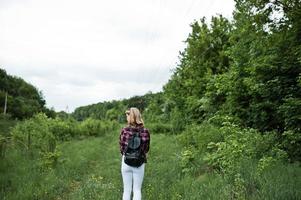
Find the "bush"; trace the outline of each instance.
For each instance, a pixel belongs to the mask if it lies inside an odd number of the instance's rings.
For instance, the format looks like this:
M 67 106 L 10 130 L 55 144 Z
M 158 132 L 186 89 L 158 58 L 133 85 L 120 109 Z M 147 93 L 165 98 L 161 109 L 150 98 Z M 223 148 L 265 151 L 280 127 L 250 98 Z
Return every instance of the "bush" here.
M 98 136 L 102 133 L 100 132 L 101 130 L 101 124 L 100 120 L 92 119 L 93 118 L 89 118 L 80 123 L 80 129 L 83 135 L 90 136 Z
M 281 148 L 285 150 L 288 154 L 291 161 L 301 161 L 301 133 L 299 132 L 290 131 L 286 131 L 282 134 L 281 139 Z
M 40 113 L 36 115 L 32 118 L 19 123 L 12 129 L 12 137 L 15 144 L 16 145 L 22 149 L 32 153 L 35 150 L 39 150 L 45 152 L 49 151 L 54 152 L 56 146 L 55 137 L 49 128 L 49 120 L 45 114 Z
M 87 119 L 80 123 L 80 130 L 83 135 L 90 136 L 100 136 L 104 135 L 108 132 L 110 132 L 114 130 L 116 130 L 119 125 L 118 122 L 114 121 L 103 121 L 90 118 Z
M 42 170 L 49 170 L 54 168 L 58 164 L 58 160 L 61 155 L 61 151 L 58 151 L 56 148 L 54 152 L 39 152 L 40 154 L 40 156 L 38 164 Z
M 224 140 L 224 136 L 223 136 L 221 131 L 215 126 L 207 122 L 205 122 L 200 125 L 196 125 L 196 124 L 185 127 L 187 128 L 181 133 L 183 134 L 178 135 L 178 141 L 182 143 L 185 146 L 192 146 L 199 150 L 201 152 L 203 152 L 207 150 L 207 145 L 211 142 L 219 142 Z
M 56 161 L 60 154 L 56 148 L 56 139 L 55 135 L 51 132 L 49 124 L 52 122 L 48 119 L 46 115 L 42 113 L 40 113 L 29 119 L 19 123 L 12 129 L 12 137 L 14 144 L 18 148 L 32 159 L 36 157 L 40 160 L 40 167 L 43 169 L 48 169 L 55 166 Z
M 49 124 L 51 132 L 55 135 L 56 139 L 62 141 L 66 141 L 78 136 L 81 135 L 79 124 L 78 122 L 72 119 L 68 119 L 64 120 L 60 118 L 51 119 Z
M 238 120 L 238 118 L 234 116 L 228 115 L 223 114 L 218 111 L 218 112 L 214 113 L 216 114 L 212 116 L 206 120 L 208 123 L 216 127 L 220 127 L 225 126 L 223 125 L 229 123 L 234 124 L 240 124 L 241 122 L 239 118 Z
M 253 159 L 258 160 L 265 156 L 271 156 L 276 160 L 280 160 L 282 161 L 287 159 L 286 151 L 285 152 L 279 148 L 279 144 L 276 142 L 276 138 L 274 133 L 270 132 L 263 135 L 254 129 L 240 129 L 237 125 L 227 122 L 220 128 L 221 134 L 225 137 L 223 142 L 213 142 L 209 143 L 207 153 L 205 159 L 211 166 L 225 173 L 235 173 L 239 167 L 241 162 L 245 159 Z
M 150 130 L 150 132 L 153 134 L 163 133 L 166 134 L 172 134 L 174 133 L 172 128 L 171 124 L 170 124 L 159 122 L 155 123 L 150 123 L 145 126 Z
M 176 108 L 172 110 L 170 115 L 171 117 L 170 121 L 173 131 L 173 133 L 180 133 L 185 129 L 186 123 L 188 120 L 186 119 L 178 108 Z

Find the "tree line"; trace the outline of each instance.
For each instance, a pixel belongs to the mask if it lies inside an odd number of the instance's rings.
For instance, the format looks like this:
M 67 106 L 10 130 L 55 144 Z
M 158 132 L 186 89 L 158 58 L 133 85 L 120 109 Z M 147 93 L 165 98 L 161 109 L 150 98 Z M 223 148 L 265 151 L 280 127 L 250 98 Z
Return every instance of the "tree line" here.
M 54 116 L 55 112 L 53 110 L 49 109 L 45 106 L 46 102 L 41 91 L 40 91 L 33 85 L 28 83 L 21 78 L 20 77 L 8 75 L 5 70 L 0 68 L 0 113 L 4 113 L 5 106 L 6 104 L 6 113 L 12 118 L 23 119 L 31 117 L 36 113 L 40 112 L 44 112 L 48 114 L 48 116 Z

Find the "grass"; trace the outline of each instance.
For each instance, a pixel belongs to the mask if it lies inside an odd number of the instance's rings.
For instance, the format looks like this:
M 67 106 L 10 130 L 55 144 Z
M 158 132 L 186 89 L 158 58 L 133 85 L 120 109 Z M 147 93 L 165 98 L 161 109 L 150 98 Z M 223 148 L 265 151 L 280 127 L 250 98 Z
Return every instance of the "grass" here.
M 6 136 L 9 135 L 9 132 L 12 127 L 15 126 L 18 121 L 16 120 L 3 119 L 0 118 L 0 135 Z
M 76 140 L 60 143 L 58 147 L 62 154 L 55 169 L 48 171 L 38 171 L 39 160 L 30 160 L 21 152 L 19 152 L 11 145 L 5 159 L 1 160 L 0 167 L 0 199 L 7 200 L 33 200 L 37 199 L 48 200 L 93 200 L 97 199 L 102 200 L 116 200 L 121 199 L 122 191 L 122 182 L 120 168 L 121 157 L 119 151 L 118 138 L 119 130 L 112 133 L 108 133 L 101 137 L 91 137 L 81 140 Z M 247 165 L 251 168 L 245 168 L 245 173 L 241 173 L 243 181 L 238 186 L 234 184 L 225 177 L 215 173 L 199 173 L 195 176 L 188 174 L 183 174 L 180 165 L 180 157 L 181 147 L 174 135 L 151 134 L 151 147 L 148 158 L 142 192 L 143 199 L 152 200 L 172 200 L 225 199 L 300 199 L 300 194 L 299 190 L 301 182 L 298 178 L 301 174 L 300 166 L 288 165 L 290 166 L 281 165 L 269 170 L 260 177 L 254 178 L 252 171 L 252 165 Z M 241 190 L 241 185 L 247 190 Z
M 58 149 L 62 152 L 59 163 L 54 170 L 43 172 L 37 170 L 38 160 L 29 160 L 11 146 L 4 162 L 1 162 L 0 167 L 1 176 L 0 181 L 1 188 L 0 199 L 93 199 L 120 199 L 122 192 L 122 182 L 120 168 L 121 156 L 119 152 L 118 136 L 119 130 L 114 133 L 109 133 L 102 137 L 96 138 L 92 137 L 82 140 L 74 140 L 62 143 L 58 145 Z M 180 170 L 179 166 L 169 164 L 177 163 L 179 158 L 175 155 L 181 151 L 176 142 L 175 137 L 160 134 L 152 136 L 151 149 L 149 153 L 148 162 L 146 166 L 143 193 L 146 199 L 154 199 L 158 193 L 160 199 L 167 199 L 166 190 L 173 189 L 172 183 L 179 178 Z

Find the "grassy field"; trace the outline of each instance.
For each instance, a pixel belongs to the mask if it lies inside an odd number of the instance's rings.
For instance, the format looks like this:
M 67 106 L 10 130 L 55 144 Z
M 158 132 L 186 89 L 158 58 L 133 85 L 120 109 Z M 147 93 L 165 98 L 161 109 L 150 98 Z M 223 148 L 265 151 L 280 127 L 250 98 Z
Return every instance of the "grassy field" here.
M 75 140 L 62 143 L 58 147 L 62 154 L 58 165 L 54 170 L 43 172 L 37 171 L 38 162 L 33 160 L 29 162 L 27 158 L 23 156 L 21 152 L 16 151 L 12 146 L 8 152 L 5 161 L 0 163 L 1 176 L 0 180 L 1 186 L 1 199 L 75 199 L 120 199 L 122 192 L 122 182 L 120 168 L 120 161 L 121 157 L 119 152 L 118 137 L 119 131 L 113 133 L 109 133 L 102 137 L 96 138 L 92 137 L 82 140 Z M 165 191 L 173 190 L 174 185 L 180 177 L 180 169 L 177 163 L 178 155 L 180 150 L 174 136 L 159 135 L 152 135 L 151 145 L 151 149 L 149 153 L 149 161 L 146 166 L 143 193 L 144 199 L 168 199 L 169 194 Z M 179 193 L 175 192 L 175 198 Z
M 58 164 L 55 169 L 48 171 L 38 171 L 39 164 L 38 160 L 29 160 L 22 152 L 18 152 L 12 145 L 8 151 L 6 157 L 0 164 L 0 199 L 7 200 L 92 200 L 116 200 L 121 199 L 122 191 L 122 182 L 120 169 L 121 161 L 118 142 L 119 131 L 108 133 L 101 137 L 91 137 L 81 140 L 74 140 L 62 143 L 58 147 L 61 152 L 61 156 Z M 151 137 L 151 147 L 145 173 L 142 193 L 143 199 L 150 200 L 173 200 L 222 199 L 300 199 L 300 193 L 298 188 L 301 184 L 299 179 L 297 178 L 300 174 L 300 167 L 280 167 L 271 171 L 263 176 L 256 184 L 252 182 L 254 178 L 246 172 L 242 173 L 244 177 L 234 184 L 230 183 L 222 176 L 214 173 L 206 173 L 204 169 L 193 176 L 189 174 L 185 175 L 181 171 L 180 163 L 181 147 L 178 143 L 175 136 L 171 136 L 160 134 L 153 134 Z M 246 185 L 247 191 L 241 188 L 240 185 Z M 247 192 L 248 196 L 244 195 Z

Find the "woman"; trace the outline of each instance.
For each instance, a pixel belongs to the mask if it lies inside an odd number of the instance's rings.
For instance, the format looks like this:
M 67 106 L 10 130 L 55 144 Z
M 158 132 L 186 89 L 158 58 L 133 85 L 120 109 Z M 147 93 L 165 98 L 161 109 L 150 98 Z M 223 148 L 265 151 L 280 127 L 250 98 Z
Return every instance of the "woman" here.
M 123 181 L 123 200 L 130 200 L 132 189 L 133 187 L 133 200 L 141 200 L 141 188 L 143 180 L 144 175 L 145 163 L 147 162 L 146 155 L 149 152 L 150 136 L 148 129 L 144 128 L 144 123 L 141 116 L 140 111 L 136 108 L 133 107 L 126 111 L 127 126 L 121 129 L 119 140 L 120 147 L 120 151 L 122 158 L 121 170 Z M 144 155 L 144 161 L 142 165 L 138 167 L 134 167 L 127 165 L 124 161 L 124 154 L 126 150 L 129 139 L 133 136 L 133 132 L 140 132 L 141 143 L 140 147 Z

